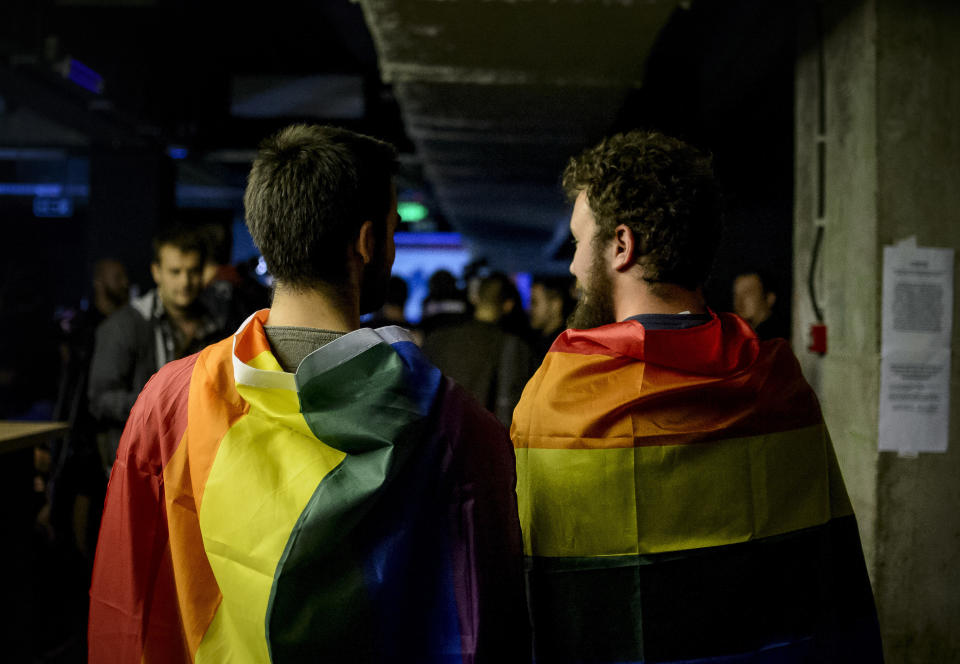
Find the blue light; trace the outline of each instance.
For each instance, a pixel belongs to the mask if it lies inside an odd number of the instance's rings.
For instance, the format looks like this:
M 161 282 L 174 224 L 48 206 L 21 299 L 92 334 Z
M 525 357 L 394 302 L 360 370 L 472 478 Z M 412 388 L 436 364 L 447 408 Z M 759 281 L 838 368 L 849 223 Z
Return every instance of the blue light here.
M 104 83 L 102 76 L 86 65 L 79 61 L 71 58 L 69 61 L 69 70 L 67 76 L 69 80 L 95 94 L 102 94 Z
M 65 218 L 73 216 L 73 201 L 69 198 L 51 198 L 38 196 L 33 199 L 33 211 L 35 216 L 41 218 Z
M 188 155 L 188 149 L 184 147 L 180 146 L 169 146 L 167 152 L 170 158 L 176 160 L 180 160 L 185 159 Z
M 462 243 L 461 234 L 453 232 L 432 232 L 428 233 L 398 232 L 394 235 L 395 245 L 409 247 L 429 247 L 462 248 Z
M 49 198 L 54 198 L 62 196 L 63 189 L 63 185 L 59 184 L 41 183 L 0 183 L 0 196 L 33 196 Z

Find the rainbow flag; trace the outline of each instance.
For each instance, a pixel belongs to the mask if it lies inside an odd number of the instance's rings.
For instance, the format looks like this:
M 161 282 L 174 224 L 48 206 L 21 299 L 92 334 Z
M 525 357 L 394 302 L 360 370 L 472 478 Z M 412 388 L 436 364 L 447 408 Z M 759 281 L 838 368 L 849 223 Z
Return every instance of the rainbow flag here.
M 721 314 L 702 326 L 681 330 L 649 330 L 631 320 L 590 330 L 570 330 L 561 335 L 526 388 L 516 410 L 511 432 L 517 454 L 517 487 L 537 662 L 690 662 L 770 664 L 776 662 L 881 662 L 882 658 L 876 613 L 854 516 L 818 403 L 786 341 L 761 342 L 737 316 Z
M 283 372 L 269 348 L 263 328 L 268 309 L 253 315 L 236 335 L 166 367 L 152 378 L 131 412 L 110 481 L 93 575 L 89 629 L 90 662 L 338 662 L 401 661 L 438 662 L 529 661 L 529 646 L 512 448 L 501 425 L 430 364 L 399 328 L 361 329 L 346 335 L 309 355 L 294 374 Z

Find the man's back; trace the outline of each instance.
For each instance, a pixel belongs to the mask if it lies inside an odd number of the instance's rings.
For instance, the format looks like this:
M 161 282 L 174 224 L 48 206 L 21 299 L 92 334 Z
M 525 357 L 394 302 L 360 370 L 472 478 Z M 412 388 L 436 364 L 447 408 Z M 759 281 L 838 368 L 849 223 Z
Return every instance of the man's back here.
M 91 661 L 157 659 L 161 661 L 422 661 L 523 660 L 526 634 L 510 446 L 500 426 L 423 359 L 414 345 L 398 334 L 361 328 L 308 355 L 295 375 L 281 371 L 263 331 L 264 310 L 237 335 L 165 368 L 150 382 L 132 412 L 111 481 L 94 575 L 90 625 Z
M 636 320 L 563 333 L 524 392 L 511 431 L 517 451 L 519 508 L 524 541 L 537 662 L 653 662 L 706 661 L 741 662 L 881 662 L 875 610 L 861 551 L 857 527 L 815 396 L 801 376 L 795 359 L 785 342 L 760 343 L 741 319 L 723 314 L 705 325 L 679 330 L 646 330 Z

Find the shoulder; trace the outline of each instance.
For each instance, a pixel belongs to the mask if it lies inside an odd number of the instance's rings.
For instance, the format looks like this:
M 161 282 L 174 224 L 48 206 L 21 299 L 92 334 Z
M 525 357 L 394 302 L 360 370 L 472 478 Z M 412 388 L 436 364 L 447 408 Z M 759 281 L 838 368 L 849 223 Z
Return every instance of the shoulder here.
M 159 474 L 175 450 L 186 427 L 190 380 L 200 354 L 195 354 L 167 364 L 151 377 L 137 399 L 130 413 L 118 451 L 118 458 L 125 458 L 128 465 L 139 467 L 144 472 Z
M 133 328 L 149 326 L 149 318 L 143 314 L 142 306 L 137 306 L 139 301 L 134 301 L 122 307 L 110 315 L 100 324 L 99 329 L 108 331 L 125 330 L 129 330 Z M 142 296 L 139 300 L 149 296 Z
M 140 467 L 159 472 L 174 452 L 186 428 L 191 386 L 199 372 L 203 372 L 201 378 L 205 387 L 225 399 L 237 397 L 233 388 L 232 368 L 229 361 L 232 347 L 232 338 L 227 338 L 192 355 L 168 363 L 152 376 L 140 394 L 130 414 L 119 452 Z
M 195 354 L 167 363 L 151 377 L 141 394 L 141 398 L 151 402 L 171 398 L 176 398 L 185 392 L 201 353 Z
M 780 378 L 806 383 L 798 360 L 789 342 L 782 338 L 776 338 L 760 341 L 758 354 L 755 364 L 762 366 L 767 365 Z

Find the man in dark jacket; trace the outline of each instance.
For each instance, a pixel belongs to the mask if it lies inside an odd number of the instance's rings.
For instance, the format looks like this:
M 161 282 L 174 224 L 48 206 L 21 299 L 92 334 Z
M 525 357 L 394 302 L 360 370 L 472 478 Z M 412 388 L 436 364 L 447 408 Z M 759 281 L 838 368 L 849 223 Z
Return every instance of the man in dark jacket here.
M 465 388 L 506 426 L 510 424 L 513 411 L 527 381 L 535 369 L 533 353 L 528 343 L 520 336 L 504 329 L 503 321 L 518 305 L 519 297 L 511 297 L 511 290 L 516 290 L 508 276 L 496 272 L 481 281 L 472 320 L 439 327 L 426 335 L 423 345 L 425 354 L 445 372 Z
M 223 335 L 222 322 L 214 318 L 198 299 L 202 286 L 205 246 L 199 236 L 184 227 L 170 226 L 159 233 L 153 241 L 154 253 L 151 271 L 156 287 L 113 313 L 98 327 L 91 363 L 88 390 L 90 412 L 99 421 L 102 432 L 100 447 L 104 465 L 109 470 L 116 455 L 119 439 L 131 408 L 150 376 L 167 363 L 195 352 Z

